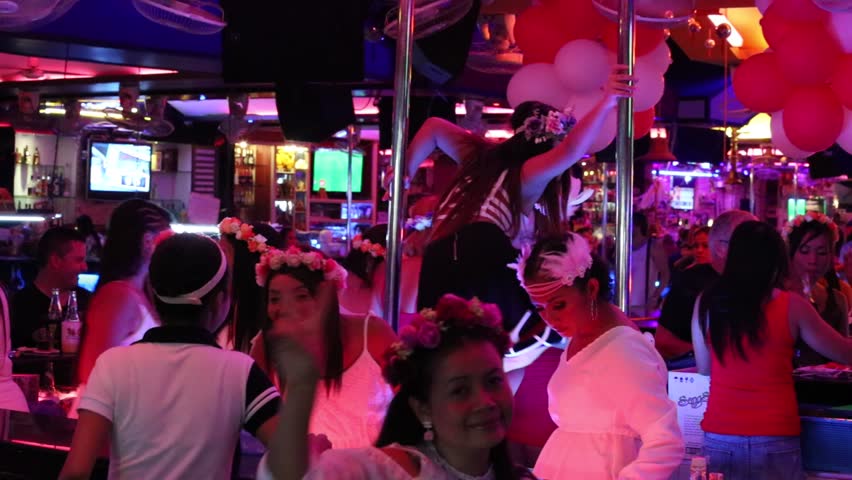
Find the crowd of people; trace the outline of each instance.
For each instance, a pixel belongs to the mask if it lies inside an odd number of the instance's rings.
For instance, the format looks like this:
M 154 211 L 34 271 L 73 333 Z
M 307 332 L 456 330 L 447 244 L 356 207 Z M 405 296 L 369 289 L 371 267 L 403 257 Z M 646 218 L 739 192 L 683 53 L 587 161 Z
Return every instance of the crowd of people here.
M 667 369 L 691 363 L 713 380 L 703 426 L 708 464 L 727 479 L 803 479 L 793 367 L 832 360 L 852 365 L 852 345 L 848 333 L 852 289 L 837 275 L 838 227 L 816 212 L 792 221 L 782 234 L 743 211 L 728 211 L 683 237 L 683 258 L 672 259 L 665 239 L 655 235 L 644 214 L 634 216 L 630 311 L 614 306 L 611 268 L 587 225 L 571 223 L 571 200 L 578 195 L 568 170 L 581 158 L 618 99 L 632 94 L 631 78 L 616 67 L 599 104 L 580 122 L 540 102 L 519 105 L 512 119 L 515 136 L 495 145 L 441 120 L 429 120 L 411 142 L 405 175 L 412 174 L 437 147 L 460 165 L 458 173 L 443 196 L 426 198 L 412 209 L 403 259 L 401 328 L 395 333 L 383 318 L 387 226 L 376 226 L 353 239 L 349 255 L 340 262 L 264 224 L 224 218 L 217 238 L 171 232 L 169 214 L 152 203 L 136 199 L 122 203 L 112 212 L 105 241 L 85 229 L 53 228 L 40 240 L 36 281 L 3 305 L 4 350 L 33 344 L 40 334 L 35 312 L 47 311 L 50 289 L 73 290 L 93 248 L 102 276 L 92 299 L 79 292 L 85 315 L 78 370 L 78 400 L 69 415 L 79 418 L 61 480 L 89 478 L 102 447 L 110 445 L 109 478 L 232 478 L 243 429 L 268 447 L 256 474 L 262 479 L 615 479 L 669 479 L 686 457 L 675 405 L 667 396 Z M 662 311 L 655 337 L 641 332 L 634 319 Z M 16 393 L 0 388 L 1 406 L 25 409 Z M 5 380 L 10 366 L 2 362 L 0 380 Z

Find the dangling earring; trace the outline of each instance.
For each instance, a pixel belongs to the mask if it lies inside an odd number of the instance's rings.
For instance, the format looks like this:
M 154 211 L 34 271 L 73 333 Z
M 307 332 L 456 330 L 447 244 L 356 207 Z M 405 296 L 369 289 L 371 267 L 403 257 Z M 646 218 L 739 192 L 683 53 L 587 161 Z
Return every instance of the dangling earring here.
M 423 440 L 427 442 L 431 442 L 434 440 L 433 423 L 429 420 L 422 421 L 422 425 L 425 430 L 423 436 Z
M 597 302 L 596 298 L 591 301 L 590 308 L 591 319 L 594 323 L 595 322 L 597 321 L 598 313 Z

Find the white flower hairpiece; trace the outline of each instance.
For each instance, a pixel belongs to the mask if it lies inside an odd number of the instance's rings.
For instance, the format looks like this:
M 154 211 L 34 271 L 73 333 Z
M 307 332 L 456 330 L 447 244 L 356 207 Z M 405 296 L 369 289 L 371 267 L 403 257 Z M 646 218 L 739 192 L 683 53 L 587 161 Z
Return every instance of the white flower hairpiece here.
M 800 227 L 806 223 L 814 221 L 827 225 L 832 233 L 833 242 L 837 242 L 839 239 L 839 230 L 836 224 L 827 216 L 821 212 L 809 211 L 802 215 L 798 215 L 791 221 L 786 224 L 783 230 L 783 235 L 786 240 L 796 228 Z
M 527 141 L 531 141 L 537 144 L 557 140 L 561 140 L 571 129 L 576 124 L 576 120 L 573 116 L 573 109 L 566 109 L 565 113 L 554 110 L 550 110 L 544 115 L 540 108 L 536 108 L 529 117 L 526 118 L 522 124 L 514 133 L 518 134 L 523 132 Z
M 354 249 L 360 250 L 361 252 L 370 254 L 373 258 L 384 258 L 386 254 L 386 249 L 380 244 L 374 243 L 367 239 L 363 239 L 361 235 L 359 234 L 353 238 L 352 247 Z
M 268 250 L 267 239 L 262 235 L 254 233 L 253 226 L 247 223 L 243 223 L 240 219 L 233 217 L 225 217 L 218 226 L 220 235 L 234 235 L 237 240 L 241 240 L 247 243 L 249 251 L 263 253 Z
M 271 271 L 277 271 L 285 267 L 292 268 L 304 267 L 312 271 L 324 271 L 324 279 L 335 283 L 339 289 L 345 288 L 347 273 L 345 269 L 332 259 L 324 257 L 321 253 L 313 251 L 304 251 L 294 245 L 285 250 L 280 250 L 270 246 L 267 251 L 261 255 L 260 261 L 255 265 L 256 283 L 260 286 L 264 286 Z
M 571 286 L 577 278 L 581 278 L 591 268 L 593 261 L 588 242 L 583 238 L 573 233 L 568 233 L 569 240 L 566 242 L 567 252 L 549 252 L 541 255 L 541 264 L 538 272 L 541 277 L 553 279 L 549 281 L 533 283 L 529 284 L 525 282 L 524 274 L 530 253 L 529 248 L 524 248 L 516 263 L 509 264 L 508 267 L 516 270 L 517 279 L 531 297 L 546 297 L 564 286 Z
M 431 214 L 427 215 L 419 215 L 412 218 L 407 219 L 405 223 L 405 228 L 411 230 L 424 231 L 432 227 L 432 215 Z

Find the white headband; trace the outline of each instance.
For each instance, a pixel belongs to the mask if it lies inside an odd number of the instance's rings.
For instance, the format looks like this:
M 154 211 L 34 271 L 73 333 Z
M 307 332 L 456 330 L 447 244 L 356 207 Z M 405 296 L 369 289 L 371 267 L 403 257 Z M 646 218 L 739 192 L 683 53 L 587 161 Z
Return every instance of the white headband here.
M 175 305 L 202 305 L 201 299 L 206 295 L 220 282 L 226 271 L 227 267 L 227 260 L 224 253 L 217 243 L 216 246 L 220 254 L 220 264 L 218 270 L 209 281 L 195 291 L 173 297 L 162 296 L 155 292 L 155 296 L 164 303 Z M 211 239 L 214 243 L 216 242 Z
M 541 265 L 538 272 L 541 276 L 554 279 L 549 281 L 527 284 L 524 279 L 524 273 L 529 255 L 529 251 L 522 252 L 516 263 L 507 265 L 511 268 L 515 269 L 517 273 L 517 279 L 531 297 L 544 297 L 550 295 L 564 286 L 571 286 L 577 278 L 582 278 L 591 267 L 593 262 L 591 252 L 587 241 L 582 237 L 573 233 L 567 233 L 571 240 L 566 242 L 567 252 L 551 252 L 541 255 Z

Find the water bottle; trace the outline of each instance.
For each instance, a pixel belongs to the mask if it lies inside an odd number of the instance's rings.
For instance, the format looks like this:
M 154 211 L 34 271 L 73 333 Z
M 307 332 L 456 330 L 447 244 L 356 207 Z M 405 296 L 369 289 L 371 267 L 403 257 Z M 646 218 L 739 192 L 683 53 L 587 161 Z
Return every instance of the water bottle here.
M 56 333 L 57 329 L 63 320 L 62 308 L 60 298 L 60 289 L 54 288 L 51 292 L 51 298 L 48 313 L 48 322 L 47 326 L 48 334 L 49 350 L 54 350 L 56 346 Z
M 705 457 L 701 456 L 695 456 L 691 458 L 690 473 L 690 480 L 707 480 L 707 462 Z
M 77 303 L 76 292 L 72 291 L 69 297 L 66 309 L 66 314 L 65 319 L 62 323 L 61 350 L 63 354 L 72 354 L 77 353 L 79 347 L 82 324 L 79 316 Z

